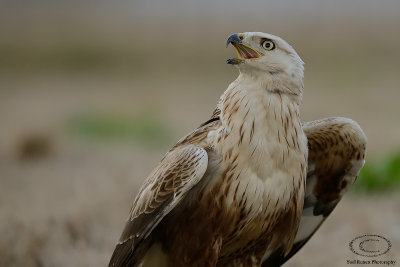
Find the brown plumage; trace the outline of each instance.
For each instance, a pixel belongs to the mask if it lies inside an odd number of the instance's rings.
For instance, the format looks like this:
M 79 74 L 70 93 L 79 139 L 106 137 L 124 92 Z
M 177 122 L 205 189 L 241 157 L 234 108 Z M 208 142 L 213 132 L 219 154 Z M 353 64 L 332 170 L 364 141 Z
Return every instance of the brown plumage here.
M 239 58 L 227 60 L 238 67 L 241 73 L 220 98 L 217 108 L 210 119 L 178 142 L 166 155 L 145 181 L 136 197 L 127 223 L 108 266 L 258 266 L 271 255 L 286 257 L 291 255 L 303 210 L 305 191 L 308 145 L 314 153 L 323 153 L 324 145 L 336 142 L 327 137 L 322 130 L 310 131 L 308 144 L 299 116 L 303 87 L 303 63 L 291 46 L 277 36 L 261 33 L 234 34 L 227 40 L 237 49 Z M 324 199 L 327 191 L 325 183 L 329 178 L 322 178 L 312 193 L 324 205 L 333 199 L 333 195 Z M 316 171 L 325 169 L 328 165 L 332 173 L 338 173 L 335 163 L 315 164 Z M 305 125 L 304 130 L 319 128 L 316 125 Z M 337 148 L 337 154 L 347 153 Z M 320 156 L 312 153 L 309 158 Z M 341 181 L 337 186 L 344 188 Z

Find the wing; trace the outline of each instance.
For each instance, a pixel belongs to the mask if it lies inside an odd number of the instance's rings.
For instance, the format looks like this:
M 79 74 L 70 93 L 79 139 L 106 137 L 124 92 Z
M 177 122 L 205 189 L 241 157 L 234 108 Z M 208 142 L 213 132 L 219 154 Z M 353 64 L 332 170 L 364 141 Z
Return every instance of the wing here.
M 312 236 L 333 210 L 344 194 L 354 182 L 364 164 L 364 160 L 366 145 L 366 137 L 359 125 L 351 119 L 336 117 L 304 123 L 303 129 L 308 139 L 309 152 L 305 202 L 298 232 L 292 249 L 287 256 L 283 256 L 281 248 L 268 255 L 265 255 L 262 266 L 280 266 L 293 256 Z
M 134 201 L 129 217 L 119 241 L 110 260 L 109 266 L 135 266 L 144 255 L 151 243 L 151 234 L 153 230 L 168 213 L 178 205 L 187 194 L 202 178 L 207 168 L 208 160 L 208 155 L 205 149 L 194 145 L 185 145 L 168 152 L 161 162 L 153 171 L 146 180 Z

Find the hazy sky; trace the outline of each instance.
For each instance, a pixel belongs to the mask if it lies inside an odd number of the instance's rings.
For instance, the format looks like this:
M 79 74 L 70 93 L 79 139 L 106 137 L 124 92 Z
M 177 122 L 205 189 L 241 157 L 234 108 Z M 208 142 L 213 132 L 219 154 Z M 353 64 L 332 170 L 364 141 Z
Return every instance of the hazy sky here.
M 136 14 L 148 16 L 167 16 L 185 13 L 189 15 L 203 14 L 228 16 L 235 14 L 274 16 L 281 14 L 289 13 L 302 15 L 309 14 L 309 15 L 321 13 L 326 14 L 330 14 L 339 12 L 344 13 L 356 13 L 360 14 L 369 13 L 376 13 L 390 15 L 395 15 L 400 13 L 400 1 L 392 0 L 326 0 L 322 1 L 318 0 L 286 0 L 276 1 L 254 0 L 247 1 L 239 0 L 146 0 L 137 1 L 117 0 L 112 1 L 100 0 L 95 1 L 93 0 L 80 1 L 76 0 L 69 1 L 61 0 L 41 0 L 37 1 L 23 0 L 8 0 L 6 1 L 0 1 L 0 6 L 4 13 L 23 10 L 25 12 L 31 10 L 35 12 L 40 11 L 52 10 L 67 11 L 82 11 L 89 12 L 93 14 L 100 13 L 112 16 L 118 12 L 118 15 L 127 14 Z

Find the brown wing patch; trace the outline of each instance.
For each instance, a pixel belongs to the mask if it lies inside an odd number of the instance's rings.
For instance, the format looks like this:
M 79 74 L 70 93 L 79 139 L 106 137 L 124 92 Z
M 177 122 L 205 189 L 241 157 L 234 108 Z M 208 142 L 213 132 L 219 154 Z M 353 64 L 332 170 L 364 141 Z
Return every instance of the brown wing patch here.
M 127 263 L 135 263 L 143 256 L 149 245 L 148 237 L 161 220 L 173 209 L 178 205 L 183 198 L 200 180 L 203 176 L 207 168 L 208 160 L 207 152 L 203 148 L 191 145 L 177 149 L 167 154 L 159 165 L 154 170 L 141 188 L 138 195 L 135 200 L 130 215 L 120 239 L 111 259 L 109 266 L 126 266 Z
M 333 202 L 338 201 L 354 180 L 349 180 L 349 176 L 357 176 L 358 173 L 362 166 L 365 153 L 366 138 L 360 127 L 354 121 L 343 118 L 331 118 L 307 124 L 304 125 L 304 130 L 307 135 L 309 146 L 309 164 L 315 164 L 315 174 L 318 178 L 315 186 L 313 189 L 313 193 L 322 204 L 327 204 Z

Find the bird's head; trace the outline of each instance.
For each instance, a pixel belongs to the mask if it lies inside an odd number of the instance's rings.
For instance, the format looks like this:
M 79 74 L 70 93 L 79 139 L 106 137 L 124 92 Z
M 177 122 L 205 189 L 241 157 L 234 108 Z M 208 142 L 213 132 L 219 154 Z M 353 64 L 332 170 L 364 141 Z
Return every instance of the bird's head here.
M 258 74 L 262 75 L 266 74 L 271 76 L 278 75 L 287 75 L 287 78 L 291 80 L 298 80 L 302 81 L 304 68 L 303 67 L 303 62 L 294 49 L 285 41 L 279 37 L 270 34 L 258 32 L 234 33 L 227 40 L 226 45 L 232 44 L 236 50 L 237 54 L 237 58 L 228 59 L 227 63 L 237 66 L 241 72 L 248 72 L 254 75 Z

